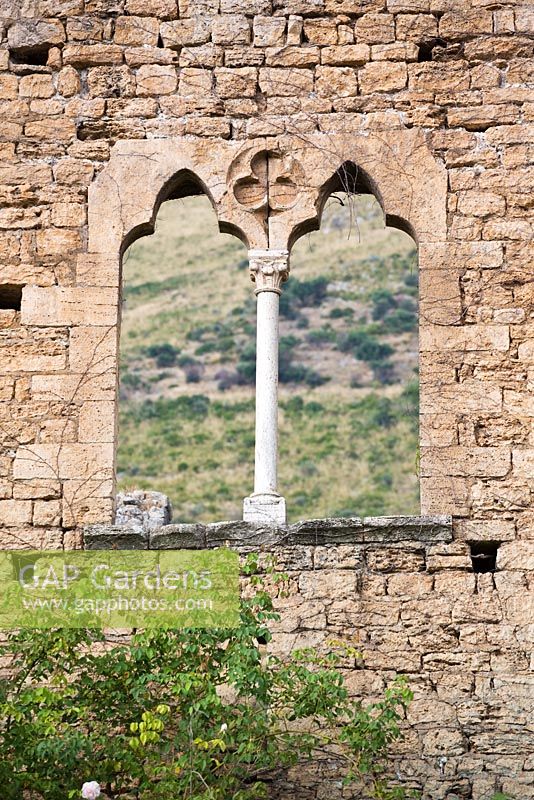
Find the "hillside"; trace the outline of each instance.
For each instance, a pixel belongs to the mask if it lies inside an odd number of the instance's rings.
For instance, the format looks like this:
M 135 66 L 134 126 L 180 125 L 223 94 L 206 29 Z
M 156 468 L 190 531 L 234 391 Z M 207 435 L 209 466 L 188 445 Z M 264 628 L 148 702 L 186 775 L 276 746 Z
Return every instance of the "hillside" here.
M 418 507 L 417 456 L 417 287 L 416 258 L 413 241 L 403 233 L 386 228 L 376 201 L 361 197 L 350 201 L 331 198 L 321 230 L 299 241 L 292 252 L 291 275 L 281 299 L 280 414 L 280 489 L 287 499 L 290 518 L 417 512 Z M 145 488 L 167 492 L 173 501 L 175 520 L 186 521 L 240 518 L 242 497 L 251 491 L 253 481 L 255 300 L 247 269 L 246 248 L 235 238 L 219 233 L 210 203 L 203 197 L 165 203 L 159 213 L 156 233 L 133 244 L 124 261 L 125 299 L 121 345 L 121 403 L 118 470 L 120 489 Z

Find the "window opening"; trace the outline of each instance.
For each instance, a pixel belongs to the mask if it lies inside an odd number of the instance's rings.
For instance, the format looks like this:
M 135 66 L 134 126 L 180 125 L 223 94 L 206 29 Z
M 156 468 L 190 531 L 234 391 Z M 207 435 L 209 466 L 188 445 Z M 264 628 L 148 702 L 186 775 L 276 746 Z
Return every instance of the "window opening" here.
M 5 284 L 0 286 L 0 309 L 7 309 L 19 311 L 21 310 L 22 291 L 23 287 L 22 285 Z
M 353 194 L 334 186 L 322 216 L 321 229 L 298 240 L 291 253 L 291 274 L 280 299 L 280 490 L 285 496 L 290 517 L 331 517 L 420 513 L 417 468 L 418 436 L 418 288 L 417 255 L 413 240 L 407 233 L 385 226 L 383 212 L 373 194 Z
M 473 570 L 476 573 L 490 573 L 495 571 L 497 567 L 497 556 L 500 543 L 496 542 L 475 542 L 470 544 L 470 551 Z

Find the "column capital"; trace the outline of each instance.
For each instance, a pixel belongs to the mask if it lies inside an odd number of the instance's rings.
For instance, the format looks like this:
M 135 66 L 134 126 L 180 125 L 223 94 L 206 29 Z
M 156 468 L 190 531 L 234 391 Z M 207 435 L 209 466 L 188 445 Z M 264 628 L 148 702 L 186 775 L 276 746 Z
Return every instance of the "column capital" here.
M 256 295 L 262 292 L 274 292 L 279 295 L 281 294 L 281 285 L 288 279 L 290 270 L 289 257 L 289 251 L 285 250 L 249 250 L 249 267 L 251 280 L 256 283 L 255 293 Z

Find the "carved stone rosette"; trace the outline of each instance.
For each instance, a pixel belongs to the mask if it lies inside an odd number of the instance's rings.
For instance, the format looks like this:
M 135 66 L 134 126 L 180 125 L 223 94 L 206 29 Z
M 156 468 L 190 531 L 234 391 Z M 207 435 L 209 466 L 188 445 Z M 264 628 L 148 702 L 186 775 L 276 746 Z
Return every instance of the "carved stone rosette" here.
M 249 253 L 249 267 L 251 279 L 256 284 L 255 293 L 257 295 L 262 292 L 274 292 L 279 295 L 282 293 L 281 285 L 288 279 L 290 270 L 289 257 L 289 252 L 286 250 L 251 250 Z

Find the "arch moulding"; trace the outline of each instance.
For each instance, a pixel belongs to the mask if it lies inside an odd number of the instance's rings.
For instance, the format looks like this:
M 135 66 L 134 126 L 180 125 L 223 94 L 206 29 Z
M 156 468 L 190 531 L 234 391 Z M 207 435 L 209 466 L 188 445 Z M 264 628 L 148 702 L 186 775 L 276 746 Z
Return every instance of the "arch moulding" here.
M 100 519 L 94 519 L 89 501 L 79 522 L 111 522 L 115 489 L 115 459 L 117 432 L 118 366 L 122 254 L 138 237 L 152 233 L 160 203 L 167 199 L 203 191 L 213 204 L 221 230 L 238 236 L 251 250 L 289 250 L 299 236 L 319 227 L 322 209 L 330 191 L 351 187 L 343 185 L 343 165 L 354 164 L 353 187 L 358 191 L 371 191 L 378 199 L 389 223 L 410 233 L 419 247 L 420 270 L 434 273 L 428 259 L 436 246 L 445 246 L 447 181 L 445 168 L 434 159 L 421 132 L 409 129 L 337 135 L 282 136 L 243 142 L 191 138 L 123 141 L 114 146 L 109 162 L 90 187 L 88 202 L 88 249 L 78 257 L 76 280 L 78 287 L 106 289 L 117 300 L 103 324 L 100 317 L 92 324 L 90 311 L 80 335 L 85 343 L 73 351 L 70 366 L 73 373 L 94 372 L 94 381 L 105 381 L 100 400 L 98 431 L 103 431 L 99 461 L 100 485 L 107 488 L 99 492 Z M 443 274 L 440 280 L 425 280 L 425 294 L 421 296 L 421 320 L 438 324 L 459 324 L 452 319 L 450 300 L 445 308 L 439 297 L 447 278 Z M 426 502 L 423 484 L 423 513 L 449 512 Z M 422 365 L 422 390 L 432 380 Z

